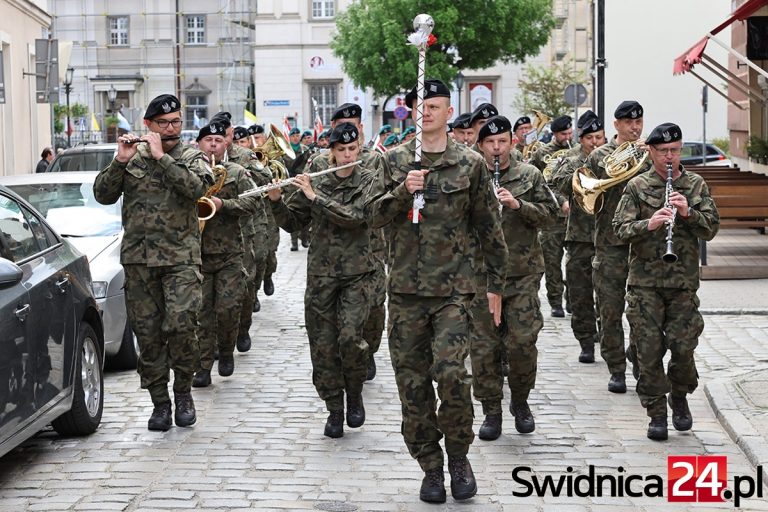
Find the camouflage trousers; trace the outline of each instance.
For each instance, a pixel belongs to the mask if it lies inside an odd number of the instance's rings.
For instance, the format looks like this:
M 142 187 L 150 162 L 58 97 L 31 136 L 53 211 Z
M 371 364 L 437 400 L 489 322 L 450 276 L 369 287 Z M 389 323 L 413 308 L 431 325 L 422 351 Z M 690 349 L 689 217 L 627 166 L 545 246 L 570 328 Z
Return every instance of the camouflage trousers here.
M 267 206 L 268 223 L 266 227 L 266 251 L 267 249 L 263 279 L 271 278 L 277 269 L 277 261 L 276 252 L 279 245 L 280 235 L 280 231 L 274 220 L 273 215 L 271 211 L 271 207 Z M 260 289 L 261 283 L 258 284 L 257 291 Z
M 313 373 L 313 383 L 320 398 L 325 401 L 327 410 L 336 411 L 344 409 L 344 392 L 348 395 L 361 395 L 366 375 L 368 356 L 368 346 L 363 337 L 363 325 L 368 315 L 369 303 L 370 273 L 351 276 L 332 277 L 308 275 L 305 296 L 305 321 L 309 342 Z
M 386 314 L 385 306 L 386 298 L 386 277 L 385 268 L 383 262 L 377 262 L 377 267 L 372 274 L 369 283 L 370 288 L 369 297 L 371 301 L 368 316 L 364 325 L 363 336 L 368 345 L 370 359 L 379 350 L 385 324 Z
M 193 374 L 199 369 L 199 349 L 197 333 L 198 317 L 202 300 L 202 276 L 198 265 L 179 265 L 163 267 L 147 267 L 143 265 L 124 264 L 125 290 L 128 318 L 138 341 L 140 352 L 137 370 L 140 376 L 141 387 L 148 390 L 155 405 L 170 400 L 167 386 L 170 368 L 174 371 L 174 391 L 178 393 L 190 392 Z
M 626 372 L 626 356 L 624 332 L 622 321 L 625 305 L 626 284 L 628 273 L 628 260 L 629 244 L 620 246 L 597 246 L 592 266 L 593 270 L 593 281 L 597 297 L 601 330 L 600 343 L 601 355 L 608 367 L 609 373 Z M 629 351 L 634 352 L 634 346 L 631 338 Z
M 293 247 L 297 246 L 299 239 L 302 243 L 302 244 L 310 242 L 310 230 L 309 225 L 302 227 L 299 231 L 294 231 L 290 233 L 292 246 Z
M 254 239 L 245 250 L 243 260 L 243 266 L 247 275 L 241 303 L 241 309 L 238 334 L 236 339 L 243 339 L 248 333 L 252 324 L 253 306 L 265 272 L 267 259 L 266 234 L 265 229 L 257 227 Z
M 627 293 L 627 318 L 630 325 L 630 337 L 635 343 L 640 374 L 636 389 L 642 405 L 646 408 L 649 417 L 667 414 L 666 393 L 683 396 L 694 391 L 698 383 L 698 375 L 694 359 L 694 351 L 698 344 L 698 339 L 704 328 L 704 322 L 699 310 L 699 300 L 694 290 L 652 288 L 632 286 Z M 665 374 L 663 358 L 668 350 L 670 358 Z
M 203 279 L 203 303 L 200 320 L 200 346 L 201 368 L 207 370 L 213 367 L 216 348 L 220 354 L 227 355 L 233 354 L 238 332 L 242 298 L 245 286 L 246 276 L 243 266 L 243 253 L 235 254 L 204 254 L 202 267 Z
M 545 264 L 545 282 L 548 302 L 551 307 L 557 306 L 562 307 L 563 303 L 563 298 L 566 286 L 562 270 L 562 263 L 564 252 L 564 248 L 567 218 L 557 217 L 556 224 L 542 229 L 539 233 L 539 241 L 541 245 Z M 566 293 L 566 304 L 568 304 L 568 297 Z
M 565 266 L 569 284 L 568 290 L 569 300 L 572 309 L 571 324 L 573 333 L 582 348 L 593 347 L 594 343 L 598 341 L 598 320 L 593 283 L 592 268 L 592 261 L 595 254 L 595 246 L 590 242 L 566 242 L 567 253 Z
M 444 458 L 439 442 L 444 435 L 448 456 L 465 456 L 474 438 L 472 426 L 474 417 L 471 395 L 471 379 L 464 364 L 469 350 L 469 308 L 472 296 L 430 297 L 390 293 L 389 300 L 390 329 L 388 335 L 390 353 L 401 403 L 402 417 L 401 432 L 411 456 L 417 460 L 424 471 L 443 466 Z M 440 405 L 438 410 L 433 382 L 436 381 Z

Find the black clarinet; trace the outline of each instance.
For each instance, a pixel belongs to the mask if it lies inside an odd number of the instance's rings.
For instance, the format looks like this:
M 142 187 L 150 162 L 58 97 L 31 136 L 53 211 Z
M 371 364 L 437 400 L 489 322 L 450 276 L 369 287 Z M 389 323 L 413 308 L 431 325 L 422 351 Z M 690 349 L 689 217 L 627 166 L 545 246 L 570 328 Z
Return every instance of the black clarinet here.
M 497 154 L 494 158 L 494 190 L 497 191 L 500 187 L 500 160 Z M 503 206 L 499 200 L 499 212 L 501 213 Z
M 673 191 L 673 169 L 672 164 L 667 164 L 667 174 L 665 200 L 665 208 L 671 209 L 672 213 L 672 218 L 667 222 L 666 245 L 666 251 L 662 258 L 663 261 L 669 263 L 673 263 L 678 260 L 678 256 L 674 253 L 673 246 L 673 232 L 677 209 L 671 205 L 670 198 Z

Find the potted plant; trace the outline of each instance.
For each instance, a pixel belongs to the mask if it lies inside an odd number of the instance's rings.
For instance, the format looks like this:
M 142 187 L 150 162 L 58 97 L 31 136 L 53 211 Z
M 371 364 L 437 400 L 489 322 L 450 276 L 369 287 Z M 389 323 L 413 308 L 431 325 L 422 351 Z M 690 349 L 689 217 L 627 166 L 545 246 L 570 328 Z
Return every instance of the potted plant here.
M 762 164 L 768 163 L 768 141 L 754 135 L 750 137 L 746 147 L 746 151 L 750 161 Z
M 106 131 L 106 142 L 117 142 L 117 137 L 119 121 L 118 117 L 114 115 L 110 115 L 104 118 L 104 123 Z

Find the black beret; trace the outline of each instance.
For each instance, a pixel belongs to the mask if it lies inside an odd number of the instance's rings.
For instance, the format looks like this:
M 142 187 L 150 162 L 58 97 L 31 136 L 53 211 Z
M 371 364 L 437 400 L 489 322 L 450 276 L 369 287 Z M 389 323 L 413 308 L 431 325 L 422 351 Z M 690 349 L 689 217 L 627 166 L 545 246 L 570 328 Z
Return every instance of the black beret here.
M 216 123 L 220 125 L 224 126 L 225 129 L 232 126 L 231 119 L 232 115 L 228 112 L 221 111 L 213 115 L 210 119 L 210 123 Z
M 474 124 L 477 120 L 488 119 L 499 114 L 495 106 L 489 103 L 483 103 L 476 108 L 472 113 L 469 122 L 470 126 Z
M 247 128 L 240 126 L 238 126 L 234 128 L 233 135 L 233 140 L 237 141 L 238 140 L 248 137 L 249 133 Z
M 604 128 L 602 123 L 596 116 L 590 120 L 588 124 L 579 128 L 579 137 L 580 137 L 603 130 Z
M 211 135 L 216 135 L 224 137 L 227 127 L 220 123 L 212 121 L 207 125 L 200 129 L 196 140 L 199 142 L 202 139 L 206 136 Z
M 564 115 L 554 119 L 551 123 L 550 129 L 554 133 L 565 131 L 572 127 L 572 119 L 569 115 Z
M 456 117 L 453 123 L 453 129 L 469 129 L 470 125 L 469 121 L 472 113 L 465 113 Z
M 359 132 L 356 126 L 352 123 L 344 122 L 336 126 L 331 132 L 329 140 L 329 145 L 331 146 L 337 142 L 344 144 L 348 144 L 358 140 Z
M 488 119 L 486 123 L 480 128 L 478 135 L 478 141 L 481 141 L 485 138 L 492 135 L 496 135 L 512 132 L 512 126 L 509 120 L 505 116 L 497 115 Z
M 682 139 L 682 133 L 680 127 L 673 123 L 664 123 L 654 128 L 648 137 L 645 142 L 648 145 L 663 144 L 678 141 Z
M 355 118 L 360 119 L 362 116 L 362 110 L 360 106 L 356 104 L 352 103 L 344 103 L 335 110 L 330 121 L 334 121 L 340 119 L 346 119 Z
M 521 116 L 521 117 L 517 119 L 513 126 L 513 131 L 517 131 L 518 128 L 522 125 L 527 124 L 531 124 L 531 120 L 530 117 L 526 116 Z
M 248 131 L 249 135 L 257 135 L 265 132 L 265 130 L 264 126 L 257 124 L 253 124 L 248 127 Z
M 163 94 L 153 99 L 148 105 L 144 115 L 144 119 L 151 119 L 156 116 L 179 111 L 181 107 L 181 104 L 179 100 L 176 96 L 169 94 Z
M 436 79 L 427 79 L 424 83 L 424 99 L 427 99 L 437 97 L 446 97 L 450 98 L 450 91 L 445 83 Z M 415 87 L 405 95 L 405 104 L 412 109 L 414 108 L 413 104 L 417 99 L 417 88 Z
M 614 119 L 637 119 L 643 117 L 643 108 L 638 102 L 630 100 L 622 102 L 617 108 L 614 113 Z
M 581 128 L 585 126 L 595 119 L 597 119 L 597 115 L 593 111 L 588 109 L 579 117 L 576 124 L 577 128 Z

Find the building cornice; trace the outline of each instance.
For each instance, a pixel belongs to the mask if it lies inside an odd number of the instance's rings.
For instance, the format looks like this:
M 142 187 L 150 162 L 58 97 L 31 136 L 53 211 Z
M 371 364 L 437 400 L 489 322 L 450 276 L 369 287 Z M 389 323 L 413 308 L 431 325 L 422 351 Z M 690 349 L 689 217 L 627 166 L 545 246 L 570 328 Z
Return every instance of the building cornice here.
M 10 6 L 14 7 L 20 11 L 26 16 L 31 18 L 42 26 L 47 28 L 51 26 L 53 18 L 51 14 L 42 9 L 35 3 L 29 0 L 7 0 L 7 2 Z

